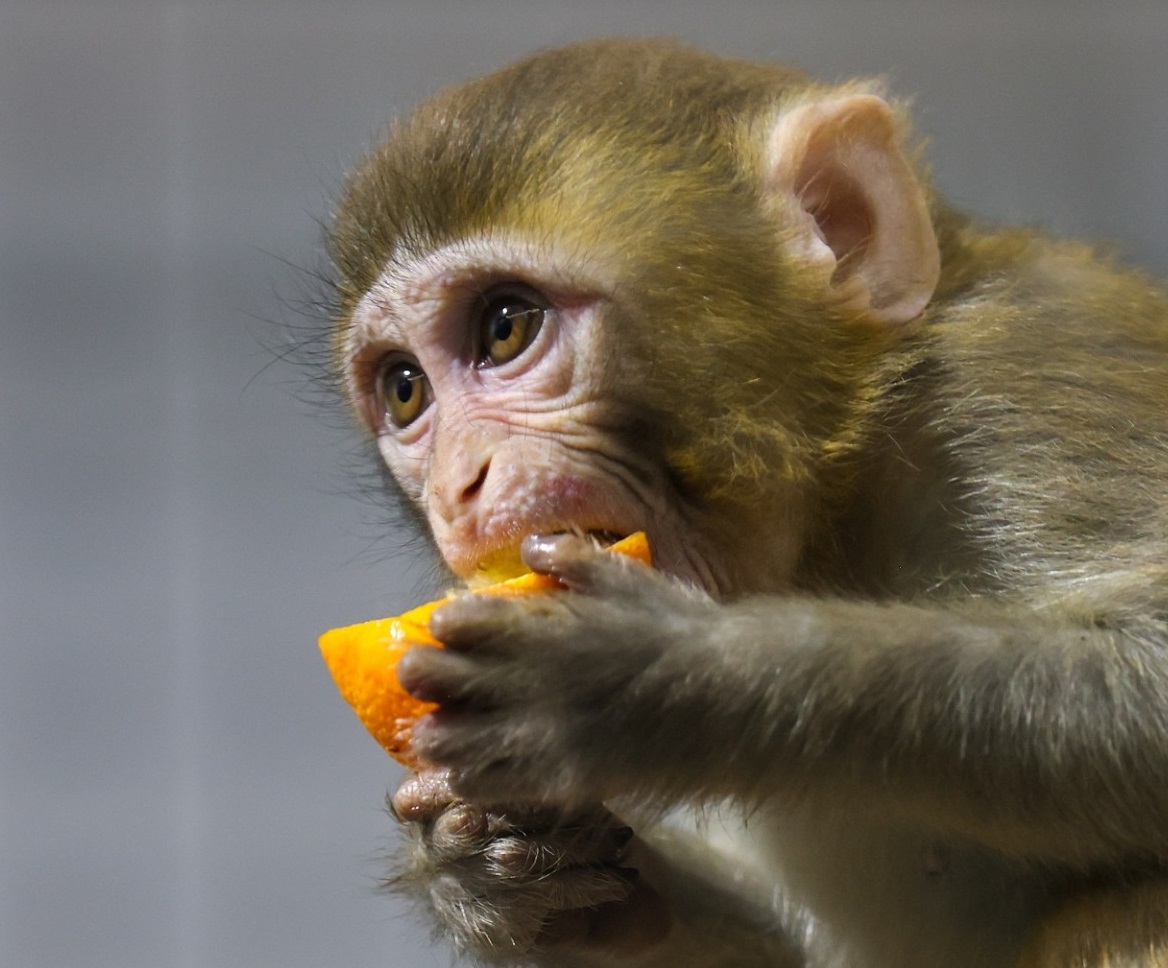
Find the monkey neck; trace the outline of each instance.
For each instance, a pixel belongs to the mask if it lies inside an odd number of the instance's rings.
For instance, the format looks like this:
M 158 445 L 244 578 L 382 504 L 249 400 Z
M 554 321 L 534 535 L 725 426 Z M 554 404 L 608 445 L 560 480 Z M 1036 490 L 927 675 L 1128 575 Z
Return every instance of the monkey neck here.
M 1031 263 L 1036 253 L 1034 231 L 1013 227 L 998 227 L 975 223 L 966 214 L 935 201 L 933 215 L 935 231 L 942 257 L 941 275 L 934 297 L 934 305 L 943 305 L 970 289 L 991 279 L 1017 275 L 1021 267 Z
M 945 589 L 968 590 L 978 572 L 976 543 L 967 529 L 968 517 L 961 482 L 963 476 L 943 438 L 931 425 L 937 367 L 926 359 L 909 364 L 894 388 L 887 390 L 881 410 L 868 426 L 863 443 L 842 459 L 848 465 L 845 473 L 833 475 L 847 485 L 825 494 L 813 528 L 807 534 L 797 571 L 797 585 L 819 593 L 906 598 L 926 593 L 944 593 Z
M 934 340 L 949 324 L 947 308 L 955 298 L 1034 261 L 1035 235 L 1030 231 L 979 226 L 963 214 L 938 204 L 934 213 L 938 239 L 942 249 L 942 274 L 932 308 L 918 330 L 884 353 L 844 422 L 850 445 L 821 477 L 837 482 L 837 488 L 821 491 L 821 505 L 802 551 L 796 580 L 801 587 L 824 593 L 860 594 L 876 597 L 912 597 L 922 594 L 966 593 L 985 586 L 984 550 L 977 538 L 967 482 L 970 477 L 939 427 L 947 421 L 936 419 L 948 410 L 940 389 L 946 382 Z M 864 405 L 859 402 L 865 396 L 876 404 Z

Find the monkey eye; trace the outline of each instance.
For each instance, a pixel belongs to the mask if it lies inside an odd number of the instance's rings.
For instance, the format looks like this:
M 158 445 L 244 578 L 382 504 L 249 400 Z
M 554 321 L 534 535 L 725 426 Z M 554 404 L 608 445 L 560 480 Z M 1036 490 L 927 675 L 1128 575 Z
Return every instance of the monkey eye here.
M 417 364 L 404 360 L 396 360 L 383 367 L 378 376 L 377 393 L 386 416 L 396 428 L 404 428 L 417 419 L 430 403 L 431 395 L 428 378 Z
M 478 333 L 480 360 L 480 365 L 502 365 L 516 358 L 531 345 L 543 324 L 547 308 L 525 293 L 513 291 L 506 291 L 494 295 L 488 294 L 483 301 Z

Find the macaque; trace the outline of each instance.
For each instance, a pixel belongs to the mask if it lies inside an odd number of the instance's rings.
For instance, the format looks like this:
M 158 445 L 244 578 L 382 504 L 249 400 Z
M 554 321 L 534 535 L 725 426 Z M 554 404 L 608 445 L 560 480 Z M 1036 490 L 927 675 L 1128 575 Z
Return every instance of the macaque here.
M 565 590 L 521 599 L 463 595 L 434 614 L 433 632 L 447 647 L 412 649 L 398 669 L 405 688 L 440 707 L 417 723 L 413 747 L 425 765 L 391 799 L 412 845 L 394 882 L 429 905 L 443 933 L 473 962 L 501 965 L 840 968 L 1090 968 L 1168 965 L 1168 300 L 1156 285 L 1087 249 L 1028 230 L 984 226 L 949 207 L 931 188 L 904 108 L 871 82 L 823 85 L 796 71 L 708 55 L 670 42 L 612 39 L 547 52 L 438 95 L 401 122 L 354 170 L 332 216 L 337 368 L 347 396 L 452 575 L 471 582 L 484 563 L 518 562 L 561 579 Z M 649 533 L 654 569 L 601 552 L 600 545 L 639 529 Z

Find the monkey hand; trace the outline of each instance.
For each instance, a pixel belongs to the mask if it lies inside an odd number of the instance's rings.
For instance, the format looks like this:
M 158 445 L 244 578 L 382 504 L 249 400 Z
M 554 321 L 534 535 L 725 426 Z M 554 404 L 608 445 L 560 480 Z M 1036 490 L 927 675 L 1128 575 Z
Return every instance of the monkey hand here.
M 659 898 L 625 863 L 633 832 L 600 804 L 569 812 L 546 806 L 498 809 L 473 805 L 455 796 L 445 770 L 431 769 L 409 777 L 390 801 L 391 812 L 407 827 L 412 843 L 412 864 L 394 882 L 395 886 L 427 897 L 442 927 L 466 953 L 486 962 L 536 958 L 544 951 L 591 950 L 605 957 L 636 953 L 664 937 L 670 921 Z
M 412 748 L 424 761 L 449 768 L 453 789 L 474 800 L 587 804 L 625 793 L 646 793 L 646 776 L 659 779 L 685 767 L 680 737 L 693 733 L 686 696 L 702 702 L 700 675 L 712 665 L 694 654 L 713 636 L 715 602 L 642 564 L 600 552 L 589 540 L 563 535 L 527 540 L 524 551 L 528 566 L 559 578 L 567 591 L 524 597 L 463 596 L 435 612 L 430 628 L 446 649 L 418 648 L 406 653 L 398 667 L 399 679 L 408 692 L 441 705 L 414 725 Z

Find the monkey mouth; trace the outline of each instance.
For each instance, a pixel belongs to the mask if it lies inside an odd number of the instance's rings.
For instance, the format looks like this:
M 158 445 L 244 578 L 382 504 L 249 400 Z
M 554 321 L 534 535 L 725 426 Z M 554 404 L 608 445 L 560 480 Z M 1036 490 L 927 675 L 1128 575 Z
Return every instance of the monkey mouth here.
M 522 559 L 520 545 L 514 544 L 497 548 L 484 555 L 475 565 L 473 571 L 466 579 L 468 587 L 473 590 L 518 577 L 528 570 Z
M 518 577 L 530 570 L 522 561 L 521 542 L 496 547 L 479 559 L 467 580 L 468 588 L 476 589 Z M 586 537 L 594 541 L 599 547 L 606 548 L 626 537 L 625 533 L 604 529 L 586 529 L 567 527 L 533 533 L 554 534 L 573 534 Z
M 591 530 L 584 533 L 602 548 L 606 548 L 624 539 L 629 535 L 618 532 L 607 530 Z

